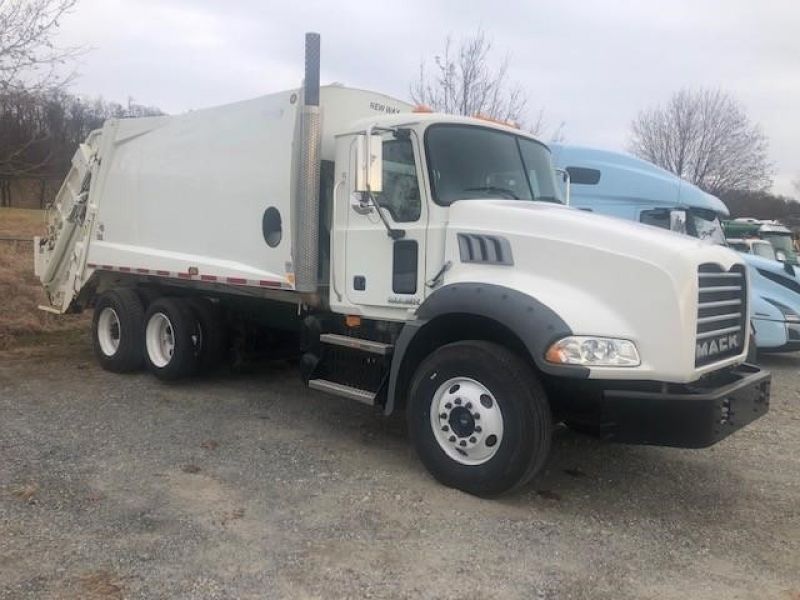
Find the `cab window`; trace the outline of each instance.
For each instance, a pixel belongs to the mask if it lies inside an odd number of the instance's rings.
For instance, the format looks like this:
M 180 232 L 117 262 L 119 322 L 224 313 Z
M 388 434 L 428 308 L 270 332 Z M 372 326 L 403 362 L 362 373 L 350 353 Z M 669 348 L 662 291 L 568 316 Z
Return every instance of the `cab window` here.
M 410 139 L 392 139 L 383 141 L 383 170 L 382 174 L 383 182 L 383 190 L 375 195 L 377 201 L 380 206 L 388 210 L 395 222 L 411 222 L 419 219 L 421 212 L 421 199 L 412 143 Z

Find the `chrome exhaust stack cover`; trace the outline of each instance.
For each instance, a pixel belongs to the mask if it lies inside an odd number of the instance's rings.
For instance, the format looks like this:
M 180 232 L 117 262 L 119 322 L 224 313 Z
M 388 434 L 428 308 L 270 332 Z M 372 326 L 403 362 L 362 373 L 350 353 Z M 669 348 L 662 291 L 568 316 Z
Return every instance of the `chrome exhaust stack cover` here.
M 316 293 L 318 285 L 319 247 L 319 196 L 321 141 L 321 118 L 319 105 L 320 37 L 318 33 L 307 33 L 305 39 L 305 77 L 303 91 L 303 101 L 298 111 L 299 121 L 297 132 L 298 149 L 296 154 L 295 183 L 293 192 L 294 206 L 292 241 L 295 282 L 295 290 L 304 293 Z

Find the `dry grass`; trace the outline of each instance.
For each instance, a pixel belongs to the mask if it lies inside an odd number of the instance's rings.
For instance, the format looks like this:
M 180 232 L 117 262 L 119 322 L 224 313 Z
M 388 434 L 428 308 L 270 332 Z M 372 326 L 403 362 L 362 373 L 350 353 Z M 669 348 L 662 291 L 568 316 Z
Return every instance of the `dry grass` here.
M 26 484 L 19 485 L 12 487 L 11 492 L 15 497 L 30 504 L 35 504 L 35 497 L 38 491 L 38 486 L 34 483 L 28 483 Z
M 58 316 L 46 313 L 38 309 L 38 305 L 47 303 L 42 287 L 33 273 L 33 252 L 32 243 L 0 242 L 0 351 L 20 346 L 40 344 L 49 334 L 86 329 L 87 315 L 72 315 Z M 0 237 L 30 237 L 41 233 L 43 229 L 43 211 L 1 208 L 0 213 Z
M 36 235 L 42 235 L 45 231 L 45 211 L 14 208 L 0 208 L 0 237 L 32 237 Z
M 123 598 L 123 585 L 120 579 L 109 571 L 101 569 L 102 570 L 93 571 L 84 573 L 78 577 L 78 582 L 83 593 L 80 597 L 87 598 Z

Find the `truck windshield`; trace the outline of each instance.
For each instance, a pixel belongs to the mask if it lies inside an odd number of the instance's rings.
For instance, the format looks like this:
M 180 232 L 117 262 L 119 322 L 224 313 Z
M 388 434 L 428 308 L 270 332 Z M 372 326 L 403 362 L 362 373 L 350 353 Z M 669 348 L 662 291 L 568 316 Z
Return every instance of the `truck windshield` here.
M 752 253 L 759 256 L 773 260 L 777 260 L 775 250 L 771 244 L 767 242 L 752 242 Z
M 783 252 L 787 262 L 791 264 L 797 264 L 797 256 L 794 249 L 792 237 L 790 233 L 776 232 L 767 232 L 761 231 L 761 238 L 771 243 L 776 252 L 779 251 Z
M 690 208 L 668 209 L 659 208 L 642 211 L 639 219 L 642 223 L 674 231 L 719 245 L 727 245 L 722 225 L 716 213 L 710 210 Z M 679 219 L 673 218 L 676 214 L 683 216 Z
M 697 209 L 690 209 L 688 212 L 688 220 L 689 222 L 688 233 L 693 236 L 706 241 L 716 244 L 725 245 L 725 237 L 721 223 L 716 214 L 712 211 Z
M 561 202 L 548 148 L 538 142 L 509 133 L 479 126 L 448 124 L 440 124 L 429 127 L 425 135 L 425 144 L 434 201 L 446 207 L 458 200 L 486 198 L 502 198 L 519 200 Z

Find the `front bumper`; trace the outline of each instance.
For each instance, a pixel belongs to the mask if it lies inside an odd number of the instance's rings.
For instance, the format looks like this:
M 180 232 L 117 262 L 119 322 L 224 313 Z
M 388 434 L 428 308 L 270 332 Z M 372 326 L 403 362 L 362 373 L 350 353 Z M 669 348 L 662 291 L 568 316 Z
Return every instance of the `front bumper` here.
M 769 405 L 771 374 L 754 365 L 742 364 L 724 374 L 724 378 L 685 386 L 661 392 L 607 389 L 603 391 L 601 405 L 601 432 L 604 437 L 617 442 L 692 448 L 703 448 L 714 444 L 767 413 Z

